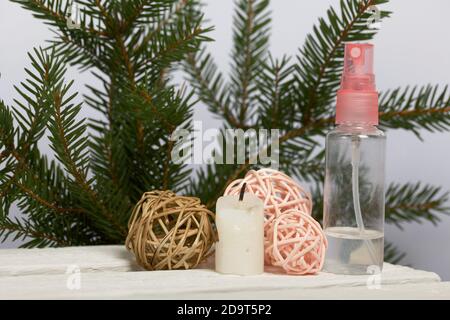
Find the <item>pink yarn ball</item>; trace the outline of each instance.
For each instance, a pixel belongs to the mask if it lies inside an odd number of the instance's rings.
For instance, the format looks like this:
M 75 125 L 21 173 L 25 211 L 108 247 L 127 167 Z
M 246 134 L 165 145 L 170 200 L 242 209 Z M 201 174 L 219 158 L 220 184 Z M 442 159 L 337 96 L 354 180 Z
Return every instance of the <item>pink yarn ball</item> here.
M 252 193 L 261 199 L 264 203 L 265 225 L 267 226 L 278 216 L 287 210 L 292 209 L 297 209 L 309 214 L 311 214 L 312 208 L 312 204 L 311 195 L 301 186 L 291 178 L 282 172 L 272 169 L 265 168 L 257 171 L 253 170 L 248 171 L 244 178 L 233 181 L 225 190 L 224 195 L 239 195 L 243 184 L 247 182 L 246 192 Z
M 327 245 L 327 240 L 319 223 L 310 215 L 296 209 L 285 212 L 276 218 L 267 230 L 269 244 L 265 249 L 265 258 L 271 265 L 281 267 L 289 274 L 296 274 L 300 275 L 307 274 L 314 274 L 320 271 L 323 266 Z

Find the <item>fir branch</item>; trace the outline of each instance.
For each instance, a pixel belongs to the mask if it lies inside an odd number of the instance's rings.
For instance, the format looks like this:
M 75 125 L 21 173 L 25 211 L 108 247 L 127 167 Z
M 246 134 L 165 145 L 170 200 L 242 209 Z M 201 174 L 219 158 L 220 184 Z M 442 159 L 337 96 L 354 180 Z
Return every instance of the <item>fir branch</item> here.
M 234 37 L 233 61 L 230 85 L 225 84 L 223 76 L 218 70 L 210 54 L 202 50 L 196 54 L 190 54 L 185 61 L 184 70 L 190 75 L 190 79 L 200 98 L 208 107 L 211 111 L 225 118 L 229 125 L 236 128 L 249 129 L 252 125 L 247 123 L 248 110 L 255 107 L 250 105 L 255 102 L 253 97 L 256 87 L 256 77 L 260 70 L 267 51 L 269 26 L 270 20 L 268 8 L 269 0 L 242 0 L 237 3 L 234 19 L 235 25 L 233 39 Z M 231 105 L 237 106 L 231 109 Z M 254 109 L 250 116 L 252 118 Z
M 94 23 L 93 19 L 87 19 L 87 12 L 89 12 L 89 17 L 93 18 L 93 3 L 88 1 L 74 0 L 75 1 L 59 0 L 9 0 L 12 2 L 19 4 L 25 9 L 31 11 L 35 18 L 43 20 L 48 24 L 57 28 L 62 31 L 67 32 L 67 19 L 70 5 L 78 3 L 85 6 L 85 12 L 82 12 L 82 18 L 80 22 L 80 29 L 78 30 L 89 34 L 96 37 L 100 36 L 102 37 L 107 36 L 105 31 L 96 29 L 93 27 L 95 23 Z
M 104 72 L 108 69 L 108 67 L 104 58 L 106 54 L 104 47 L 99 44 L 104 40 L 96 37 L 86 36 L 71 36 L 70 34 L 62 32 L 54 32 L 56 35 L 56 39 L 49 41 L 52 49 L 55 49 L 59 56 L 65 57 L 68 62 L 73 66 L 77 66 L 82 71 L 88 70 L 90 68 L 94 67 Z
M 137 116 L 141 118 L 144 125 L 143 135 L 143 143 L 145 147 L 137 152 L 138 145 L 136 139 L 131 132 L 135 128 L 129 124 L 130 119 L 123 119 L 125 122 L 124 127 L 129 128 L 123 132 L 128 142 L 127 149 L 127 153 L 133 155 L 132 162 L 135 163 L 139 162 L 141 165 L 132 167 L 129 176 L 132 180 L 134 185 L 140 185 L 143 189 L 136 190 L 136 195 L 132 197 L 134 199 L 139 198 L 144 190 L 161 189 L 163 185 L 167 185 L 174 191 L 178 189 L 178 183 L 180 187 L 184 180 L 183 166 L 172 163 L 170 159 L 170 150 L 173 146 L 170 138 L 173 132 L 178 128 L 190 129 L 190 125 L 192 102 L 189 101 L 191 97 L 190 95 L 184 96 L 172 87 L 168 87 L 166 91 L 156 86 L 151 92 L 146 92 L 144 87 L 139 87 L 136 92 L 131 91 L 122 97 L 126 100 L 122 106 L 133 105 L 138 111 Z M 153 112 L 157 105 L 157 113 Z M 159 154 L 154 151 L 159 150 Z M 179 176 L 176 170 L 179 170 Z
M 15 100 L 14 115 L 19 126 L 16 130 L 7 106 L 1 106 L 0 156 L 2 163 L 0 174 L 2 212 L 8 212 L 14 200 L 21 210 L 26 213 L 30 224 L 21 228 L 20 221 L 15 221 L 17 233 L 28 234 L 32 239 L 26 246 L 92 244 L 121 242 L 126 234 L 126 224 L 133 204 L 143 192 L 163 186 L 178 191 L 185 187 L 190 171 L 186 166 L 173 164 L 171 158 L 173 143 L 169 138 L 176 127 L 189 128 L 192 115 L 191 95 L 187 95 L 168 84 L 167 71 L 189 53 L 195 52 L 203 41 L 211 40 L 205 34 L 212 29 L 201 27 L 202 15 L 195 7 L 197 1 L 158 0 L 154 1 L 142 0 L 131 1 L 76 0 L 82 7 L 80 29 L 68 29 L 67 16 L 70 2 L 58 0 L 12 0 L 18 3 L 51 26 L 58 37 L 52 42 L 54 50 L 51 54 L 43 51 L 31 58 L 35 70 L 26 70 L 31 79 L 17 89 L 22 101 Z M 80 104 L 74 104 L 75 94 L 69 94 L 72 83 L 64 84 L 64 61 L 77 66 L 83 71 L 91 69 L 101 81 L 104 90 L 91 87 L 91 95 L 85 98 L 89 106 L 102 113 L 106 119 L 90 119 L 91 134 L 87 137 L 85 121 L 79 121 Z M 47 128 L 50 132 L 50 142 L 57 159 L 65 170 L 40 155 L 36 146 Z M 38 238 L 41 232 L 61 241 L 57 242 Z
M 200 100 L 203 101 L 211 112 L 222 117 L 226 121 L 229 126 L 237 128 L 247 129 L 247 127 L 240 124 L 234 116 L 230 109 L 229 94 L 229 87 L 225 84 L 223 75 L 218 69 L 212 58 L 212 56 L 203 49 L 196 54 L 190 53 L 185 60 L 184 69 L 189 75 L 189 79 L 197 94 Z
M 75 95 L 65 98 L 66 93 L 70 90 L 72 83 L 62 87 L 57 91 L 53 92 L 53 113 L 50 122 L 49 128 L 51 135 L 50 139 L 52 148 L 55 152 L 58 158 L 65 166 L 67 170 L 73 177 L 75 183 L 73 187 L 81 197 L 86 197 L 87 212 L 94 216 L 97 212 L 112 224 L 104 231 L 109 231 L 112 237 L 120 237 L 126 234 L 126 230 L 124 226 L 117 221 L 115 217 L 104 204 L 102 200 L 92 187 L 92 183 L 87 179 L 88 163 L 87 153 L 88 141 L 84 135 L 85 129 L 84 122 L 74 123 L 75 118 L 80 111 L 81 105 L 76 105 L 70 104 Z
M 151 31 L 144 35 L 142 41 L 138 44 L 136 46 L 133 51 L 137 53 L 145 51 L 145 47 L 147 43 L 152 42 L 161 32 L 175 23 L 176 23 L 176 18 L 183 13 L 188 6 L 190 1 L 186 0 L 171 0 L 167 1 L 171 6 L 170 10 L 162 11 L 162 15 L 160 14 L 156 19 L 155 17 L 155 22 L 150 21 L 146 21 L 147 25 L 152 25 L 154 26 Z M 195 2 L 194 0 L 190 2 Z
M 14 141 L 17 131 L 14 127 L 13 120 L 13 115 L 9 109 L 4 103 L 4 102 L 0 100 L 0 150 L 4 149 L 1 153 L 1 160 L 10 156 L 12 152 L 11 149 L 14 145 Z
M 176 128 L 176 126 L 168 119 L 164 116 L 158 108 L 153 101 L 152 97 L 149 95 L 148 91 L 144 90 L 139 90 L 139 94 L 145 101 L 150 107 L 151 110 L 168 132 L 173 132 Z
M 235 13 L 233 23 L 233 39 L 234 47 L 232 53 L 233 59 L 232 66 L 230 90 L 234 93 L 232 95 L 234 105 L 239 106 L 235 116 L 241 128 L 252 118 L 255 106 L 253 99 L 257 88 L 255 80 L 256 76 L 260 71 L 261 63 L 267 56 L 267 52 L 269 37 L 270 11 L 268 10 L 269 0 L 239 0 L 236 4 Z
M 28 238 L 32 239 L 33 243 L 31 246 L 28 246 L 26 243 L 20 247 L 38 247 L 59 246 L 67 246 L 68 243 L 45 232 L 37 231 L 32 228 L 29 224 L 23 225 L 19 220 L 13 221 L 9 219 L 6 221 L 1 221 L 0 226 L 0 242 L 3 242 L 11 236 L 14 235 L 13 240 L 17 240 L 20 239 L 25 240 Z
M 448 192 L 443 193 L 440 187 L 436 187 L 428 185 L 423 185 L 419 182 L 415 184 L 404 184 L 406 185 L 393 184 L 389 185 L 386 194 L 386 222 L 394 224 L 399 228 L 402 229 L 401 223 L 406 222 L 415 222 L 420 223 L 425 220 L 429 221 L 435 225 L 440 221 L 439 214 L 450 214 L 450 207 L 446 206 L 449 196 Z
M 22 88 L 14 86 L 16 92 L 20 95 L 23 100 L 14 99 L 15 105 L 13 108 L 15 118 L 23 132 L 17 144 L 20 148 L 19 152 L 26 155 L 29 151 L 32 145 L 36 143 L 43 135 L 45 130 L 45 124 L 49 116 L 49 101 L 48 97 L 51 91 L 60 84 L 62 77 L 62 71 L 61 67 L 55 64 L 55 51 L 48 54 L 41 48 L 33 50 L 33 54 L 28 53 L 33 69 L 24 68 L 29 77 L 26 81 L 21 83 Z
M 387 242 L 385 242 L 384 249 L 384 261 L 388 262 L 392 264 L 398 264 L 403 260 L 406 255 L 407 254 L 399 252 L 397 248 L 391 243 Z
M 160 79 L 160 70 L 170 67 L 172 63 L 183 60 L 187 54 L 194 52 L 199 48 L 199 43 L 212 40 L 205 35 L 214 28 L 209 27 L 205 28 L 201 27 L 201 20 L 195 21 L 191 21 L 188 19 L 178 19 L 175 24 L 162 31 L 153 41 L 145 43 L 135 51 L 137 70 L 140 74 L 144 74 L 152 79 Z M 149 65 L 153 68 L 154 72 L 149 75 L 148 70 Z M 147 73 L 143 72 L 147 69 Z
M 66 17 L 65 15 L 68 10 L 68 1 L 56 0 L 57 1 L 51 0 L 9 0 L 13 2 L 20 4 L 23 8 L 28 10 L 32 12 L 34 17 L 38 19 L 46 20 L 50 24 L 59 27 L 66 26 Z M 65 4 L 63 7 L 63 2 Z
M 104 71 L 104 63 L 101 57 L 102 49 L 100 41 L 105 40 L 110 36 L 100 24 L 99 18 L 94 18 L 92 2 L 71 1 L 55 0 L 9 0 L 21 5 L 25 9 L 31 11 L 36 18 L 43 20 L 47 24 L 53 27 L 52 31 L 57 35 L 56 39 L 50 41 L 53 48 L 57 50 L 59 56 L 64 56 L 74 65 L 78 64 L 81 70 L 93 66 L 97 67 Z M 74 30 L 68 29 L 68 16 L 69 8 L 77 3 L 81 4 L 86 7 L 82 10 L 80 20 L 80 27 Z
M 382 126 L 386 128 L 405 129 L 409 130 L 415 133 L 418 138 L 421 139 L 419 130 L 423 129 L 432 132 L 437 132 L 448 131 L 450 128 L 450 93 L 447 86 L 441 88 L 437 85 L 428 85 L 421 87 L 413 87 L 399 88 L 387 91 L 380 96 L 380 114 Z
M 70 213 L 76 213 L 80 214 L 86 212 L 80 208 L 67 208 L 61 207 L 55 204 L 50 202 L 42 197 L 30 188 L 15 179 L 12 179 L 12 184 L 18 187 L 20 191 L 21 191 L 28 197 L 32 200 L 38 203 L 38 204 L 59 214 Z M 27 168 L 30 170 L 32 168 Z
M 13 119 L 13 115 L 9 108 L 5 105 L 3 101 L 0 101 L 0 150 L 2 150 L 0 160 L 1 167 L 0 168 L 0 199 L 7 196 L 11 189 L 16 176 L 18 174 L 17 165 L 14 160 L 15 146 L 15 138 L 17 134 L 17 130 L 14 128 Z
M 256 98 L 259 104 L 258 121 L 258 125 L 267 128 L 280 128 L 284 127 L 288 124 L 292 125 L 293 114 L 291 114 L 289 109 L 283 108 L 283 106 L 292 104 L 292 82 L 291 75 L 293 68 L 289 63 L 289 59 L 285 56 L 280 60 L 269 56 L 268 61 L 262 63 L 261 72 L 258 73 L 257 82 L 259 93 Z
M 17 142 L 11 141 L 7 147 L 15 162 L 13 173 L 9 180 L 2 183 L 2 195 L 17 198 L 19 208 L 26 212 L 29 220 L 34 222 L 32 231 L 36 234 L 49 226 L 56 227 L 59 223 L 65 243 L 72 243 L 77 244 L 79 239 L 90 233 L 86 228 L 85 210 L 76 206 L 71 196 L 67 191 L 67 185 L 63 182 L 64 178 L 62 171 L 54 162 L 49 166 L 45 157 L 41 156 L 38 150 L 37 142 L 42 136 L 45 130 L 47 122 L 50 116 L 53 93 L 62 85 L 64 69 L 60 61 L 55 58 L 55 52 L 48 53 L 41 49 L 34 49 L 34 55 L 28 54 L 34 70 L 26 69 L 29 79 L 22 83 L 23 89 L 15 88 L 24 101 L 15 100 L 17 107 L 14 108 L 17 121 L 23 132 L 17 135 Z M 85 233 L 78 234 L 69 232 L 71 228 L 80 228 L 84 229 Z M 8 121 L 12 123 L 11 115 Z
M 154 8 L 151 4 L 152 3 L 156 5 L 157 1 L 149 0 L 136 0 L 132 1 L 130 5 L 123 1 L 118 4 L 121 5 L 121 11 L 123 14 L 123 19 L 121 22 L 121 33 L 126 33 L 133 29 L 140 19 L 144 19 L 146 10 L 151 10 L 153 14 L 156 8 L 157 11 L 159 7 Z M 160 1 L 162 4 L 168 1 Z
M 20 180 L 23 175 L 34 171 L 33 165 L 39 158 L 33 158 L 30 160 L 31 149 L 43 135 L 45 130 L 45 124 L 49 116 L 49 92 L 59 85 L 62 76 L 60 66 L 55 67 L 55 59 L 54 52 L 48 55 L 41 49 L 34 49 L 34 55 L 29 53 L 28 55 L 32 63 L 33 69 L 25 69 L 26 73 L 31 77 L 22 83 L 23 90 L 16 86 L 15 88 L 24 101 L 14 100 L 17 106 L 13 108 L 14 112 L 15 118 L 22 130 L 16 143 L 12 134 L 0 140 L 6 139 L 6 148 L 15 161 L 13 175 L 1 185 L 0 194 L 4 195 L 12 191 L 10 188 L 15 185 L 21 188 Z M 13 124 L 11 115 L 3 104 L 3 108 L 6 117 L 8 113 L 10 114 L 3 126 L 11 130 Z M 40 199 L 41 204 L 49 204 L 46 200 L 31 192 L 24 192 L 29 196 Z M 47 206 L 56 211 L 60 210 L 51 206 Z M 18 148 L 14 145 L 18 144 Z M 16 133 L 19 131 L 12 131 Z

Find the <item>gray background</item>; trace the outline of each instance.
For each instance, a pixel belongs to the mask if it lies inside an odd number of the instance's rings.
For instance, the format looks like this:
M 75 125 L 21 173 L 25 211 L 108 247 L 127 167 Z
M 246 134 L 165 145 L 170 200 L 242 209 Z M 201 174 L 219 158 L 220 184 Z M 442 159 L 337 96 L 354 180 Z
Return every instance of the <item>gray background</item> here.
M 384 22 L 381 30 L 374 40 L 376 47 L 375 56 L 377 83 L 379 89 L 418 84 L 450 84 L 450 43 L 449 39 L 450 21 L 448 17 L 450 10 L 450 1 L 446 0 L 401 0 L 393 0 L 386 8 L 394 12 L 392 18 Z M 419 141 L 413 134 L 399 130 L 388 132 L 387 180 L 399 182 L 420 181 L 443 186 L 446 190 L 450 190 L 450 134 L 423 134 L 424 142 Z M 0 0 L 0 97 L 9 104 L 15 96 L 13 86 L 25 78 L 24 66 L 29 65 L 26 53 L 35 46 L 45 45 L 45 41 L 53 36 L 46 26 L 17 5 L 5 0 Z M 403 225 L 403 231 L 391 226 L 386 226 L 386 238 L 407 253 L 406 258 L 401 262 L 419 268 L 436 272 L 444 279 L 450 280 L 450 217 L 444 216 L 438 227 L 428 223 L 419 224 L 415 223 Z M 279 57 L 284 54 L 294 55 L 302 44 L 305 37 L 319 16 L 323 16 L 329 5 L 339 6 L 337 0 L 308 1 L 280 0 L 272 0 L 273 18 L 273 27 L 271 49 L 274 56 Z M 231 35 L 233 0 L 207 0 L 206 16 L 217 29 L 210 35 L 217 40 L 209 47 L 221 69 L 227 72 L 231 45 Z M 80 74 L 74 70 L 69 70 L 68 77 L 76 80 L 75 89 L 85 93 L 84 83 L 96 84 L 90 73 Z M 213 127 L 219 124 L 200 103 L 195 110 L 195 120 L 205 120 L 204 128 Z M 18 245 L 7 242 L 0 247 L 14 247 Z M 92 111 L 85 109 L 83 115 L 92 115 Z M 48 150 L 44 143 L 42 147 Z

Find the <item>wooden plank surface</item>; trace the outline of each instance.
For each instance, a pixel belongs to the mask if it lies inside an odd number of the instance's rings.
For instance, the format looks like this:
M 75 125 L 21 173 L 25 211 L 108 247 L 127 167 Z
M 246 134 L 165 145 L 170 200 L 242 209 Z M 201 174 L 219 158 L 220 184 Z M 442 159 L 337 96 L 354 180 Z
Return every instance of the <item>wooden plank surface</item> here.
M 56 248 L 34 249 L 0 249 L 0 277 L 5 276 L 15 276 L 39 274 L 62 274 L 66 272 L 68 267 L 75 265 L 83 272 L 110 271 L 125 271 L 141 270 L 135 262 L 132 254 L 126 250 L 124 246 L 91 246 L 89 247 L 76 247 Z
M 380 286 L 371 288 L 367 284 L 368 277 L 364 276 L 339 276 L 323 273 L 316 276 L 292 276 L 265 274 L 258 276 L 248 276 L 244 277 L 220 275 L 210 270 L 201 269 L 187 271 L 129 272 L 96 272 L 73 274 L 34 275 L 5 277 L 0 278 L 0 299 L 205 299 L 221 298 L 226 299 L 263 299 L 289 298 L 332 299 L 362 299 L 377 298 L 386 299 L 431 298 L 450 299 L 450 287 L 448 282 L 430 281 L 432 279 L 413 279 L 405 276 L 398 278 L 393 274 L 388 273 L 382 276 Z M 79 282 L 73 280 L 78 276 Z M 80 286 L 73 286 L 76 282 Z
M 97 299 L 107 298 L 116 299 L 121 298 L 144 299 L 170 298 L 175 299 L 220 298 L 224 299 L 245 298 L 255 299 L 296 298 L 326 299 L 341 298 L 380 298 L 384 299 L 403 298 L 443 298 L 450 299 L 450 283 L 442 283 L 435 273 L 412 269 L 407 267 L 385 264 L 382 272 L 379 278 L 374 278 L 369 275 L 355 276 L 336 275 L 323 272 L 314 276 L 289 276 L 272 271 L 258 276 L 245 276 L 221 275 L 211 270 L 211 263 L 206 263 L 199 269 L 183 271 L 139 271 L 132 255 L 122 246 L 99 246 L 97 247 L 76 247 L 56 249 L 8 249 L 0 250 L 0 299 L 20 298 L 25 299 L 53 298 L 62 299 Z

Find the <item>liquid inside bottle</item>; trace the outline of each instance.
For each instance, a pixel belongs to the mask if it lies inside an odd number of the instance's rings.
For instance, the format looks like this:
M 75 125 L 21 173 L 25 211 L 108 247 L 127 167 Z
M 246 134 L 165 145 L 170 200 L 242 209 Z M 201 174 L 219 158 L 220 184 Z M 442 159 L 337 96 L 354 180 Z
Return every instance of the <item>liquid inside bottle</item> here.
M 325 232 L 328 242 L 329 253 L 326 260 L 325 271 L 340 274 L 366 274 L 370 273 L 371 267 L 375 265 L 380 272 L 382 268 L 382 262 L 384 242 L 384 233 L 376 230 L 366 230 L 362 236 L 357 228 L 351 227 L 330 227 Z M 368 248 L 369 246 L 373 248 L 371 253 Z
M 381 271 L 383 262 L 384 240 L 384 178 L 385 136 L 382 131 L 371 125 L 364 125 L 348 124 L 339 126 L 327 135 L 326 160 L 326 170 L 324 194 L 324 230 L 329 245 L 326 256 L 324 270 L 329 272 L 341 274 L 367 274 L 374 266 Z

